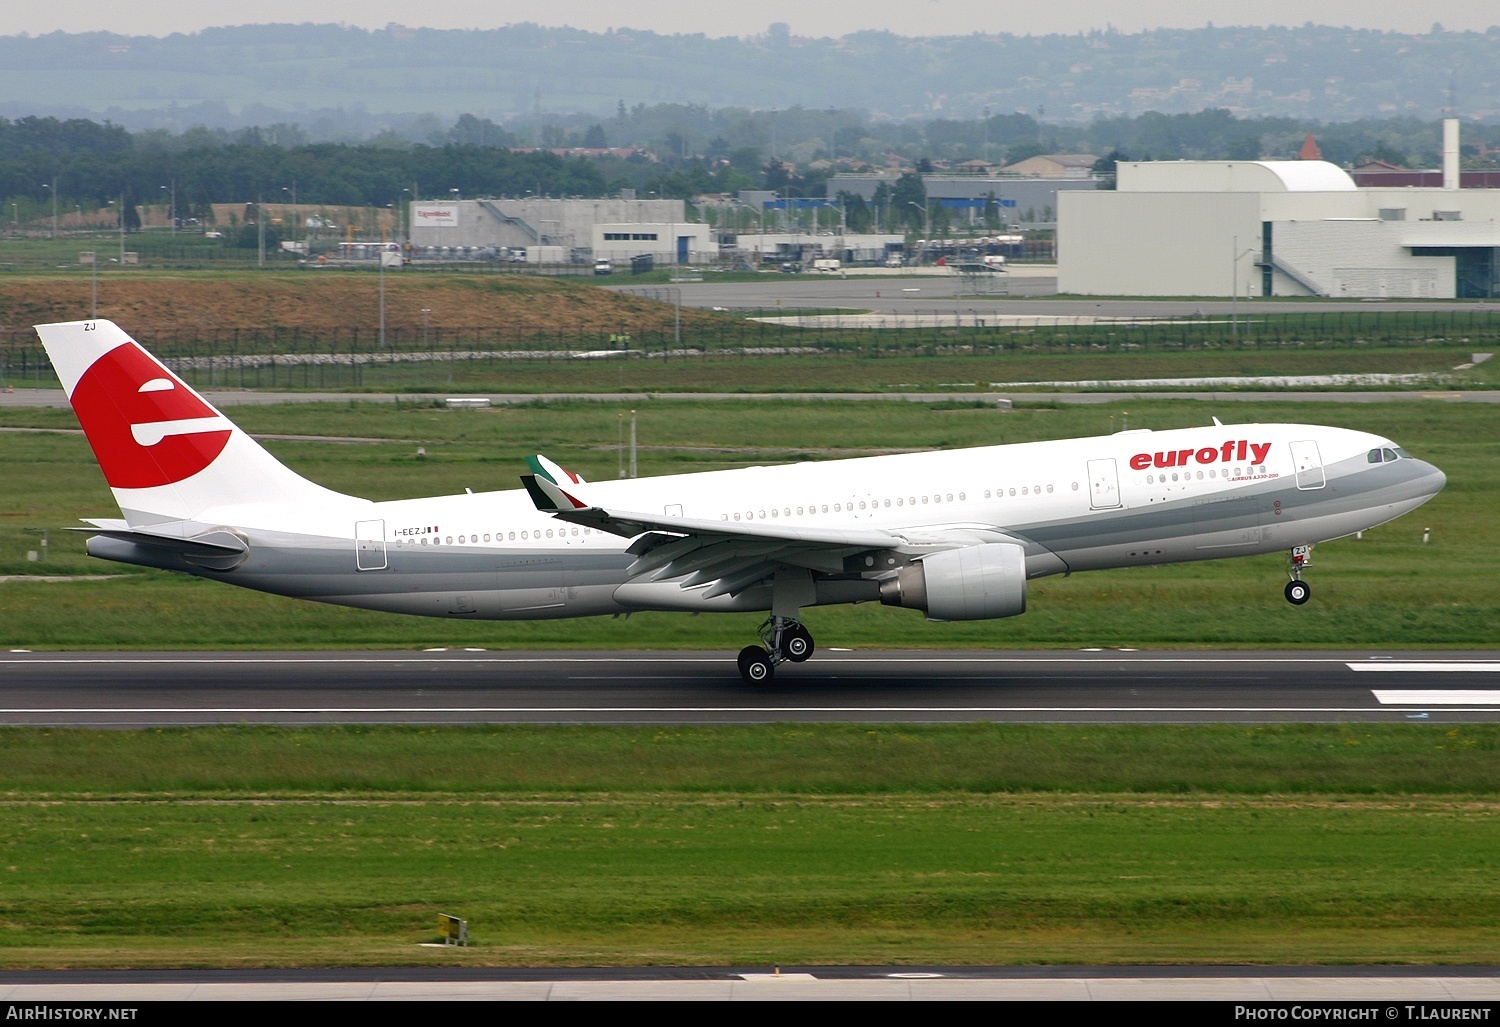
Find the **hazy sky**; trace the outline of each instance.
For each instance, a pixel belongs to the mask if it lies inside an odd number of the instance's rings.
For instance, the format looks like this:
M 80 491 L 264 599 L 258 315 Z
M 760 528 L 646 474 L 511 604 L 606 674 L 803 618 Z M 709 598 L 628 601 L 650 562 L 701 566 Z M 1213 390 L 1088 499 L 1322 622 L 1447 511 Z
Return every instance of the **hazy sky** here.
M 1123 32 L 1152 27 L 1201 27 L 1208 21 L 1221 25 L 1299 25 L 1306 22 L 1415 32 L 1426 31 L 1437 21 L 1449 29 L 1483 29 L 1500 23 L 1500 6 L 1493 0 L 1402 0 L 1261 0 L 1253 5 L 1205 0 L 1147 0 L 1130 4 L 1097 0 L 850 0 L 635 0 L 626 4 L 593 0 L 431 0 L 423 5 L 402 0 L 243 0 L 230 4 L 193 0 L 53 0 L 49 3 L 9 3 L 0 15 L 0 34 L 106 30 L 127 34 L 164 35 L 221 25 L 279 22 L 338 22 L 380 28 L 391 23 L 439 28 L 489 28 L 524 22 L 598 30 L 621 27 L 725 36 L 758 35 L 772 22 L 787 22 L 795 35 L 839 36 L 859 29 L 885 29 L 904 35 L 947 35 L 974 32 L 1071 33 L 1112 24 Z

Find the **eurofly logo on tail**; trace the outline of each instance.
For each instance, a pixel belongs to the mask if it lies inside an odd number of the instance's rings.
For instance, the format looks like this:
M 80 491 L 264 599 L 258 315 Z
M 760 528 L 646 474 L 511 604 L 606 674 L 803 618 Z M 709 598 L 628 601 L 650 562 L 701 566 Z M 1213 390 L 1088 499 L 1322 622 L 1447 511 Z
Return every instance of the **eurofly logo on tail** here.
M 72 405 L 111 488 L 134 489 L 158 487 L 182 481 L 206 469 L 225 448 L 233 431 L 228 422 L 137 345 L 127 343 L 103 354 L 83 374 L 71 394 Z
M 1220 447 L 1187 448 L 1153 453 L 1138 453 L 1129 458 L 1129 467 L 1140 472 L 1153 467 L 1160 468 L 1182 467 L 1194 461 L 1199 464 L 1228 463 L 1234 461 L 1262 464 L 1272 446 L 1269 442 L 1252 443 L 1247 440 L 1225 441 Z

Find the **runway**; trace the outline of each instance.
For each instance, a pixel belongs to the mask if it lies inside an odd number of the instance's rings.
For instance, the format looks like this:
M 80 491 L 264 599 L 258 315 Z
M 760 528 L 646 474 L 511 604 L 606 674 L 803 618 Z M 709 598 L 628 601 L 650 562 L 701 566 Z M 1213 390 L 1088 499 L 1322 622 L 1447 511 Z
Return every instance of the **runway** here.
M 128 726 L 248 724 L 710 724 L 829 721 L 855 723 L 1046 722 L 1064 723 L 1485 722 L 1500 721 L 1500 652 L 1141 652 L 1125 650 L 1047 651 L 821 651 L 805 664 L 782 664 L 770 686 L 752 687 L 740 682 L 730 654 L 693 652 L 495 652 L 477 651 L 266 653 L 0 653 L 0 725 Z
M 181 1001 L 498 1001 L 775 1001 L 780 1000 L 909 1001 L 980 1000 L 1096 1002 L 1190 1000 L 1198 1013 L 1230 1021 L 1234 1003 L 1314 1002 L 1369 1011 L 1349 1018 L 1404 1022 L 1452 1018 L 1428 1010 L 1459 1008 L 1477 1010 L 1466 1018 L 1483 1018 L 1483 1009 L 1500 999 L 1500 977 L 1496 967 L 1376 966 L 1307 967 L 1053 966 L 994 967 L 900 966 L 778 968 L 768 967 L 673 967 L 544 969 L 400 967 L 296 970 L 0 971 L 0 1003 L 155 1003 Z M 1296 1019 L 1333 1019 L 1326 1005 L 1316 1017 L 1309 1009 Z M 1408 1002 L 1424 1003 L 1416 1007 L 1390 1005 Z

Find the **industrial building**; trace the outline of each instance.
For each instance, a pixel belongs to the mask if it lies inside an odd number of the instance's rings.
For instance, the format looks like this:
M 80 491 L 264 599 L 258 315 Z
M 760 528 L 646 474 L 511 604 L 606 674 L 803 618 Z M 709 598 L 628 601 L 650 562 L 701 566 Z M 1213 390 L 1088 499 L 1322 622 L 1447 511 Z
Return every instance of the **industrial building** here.
M 734 249 L 754 264 L 775 261 L 808 264 L 817 259 L 830 259 L 855 263 L 882 263 L 894 256 L 899 258 L 904 251 L 905 236 L 900 234 L 836 233 L 740 232 L 735 239 Z
M 1471 298 L 1500 296 L 1500 189 L 1459 189 L 1457 122 L 1445 124 L 1443 187 L 1359 188 L 1347 172 L 1322 160 L 1120 162 L 1116 191 L 1067 192 L 1059 196 L 1058 281 L 1060 292 L 1091 295 L 1302 296 L 1381 298 Z
M 654 264 L 685 264 L 717 261 L 720 252 L 712 229 L 708 224 L 679 222 L 646 223 L 624 222 L 594 224 L 591 235 L 592 259 L 597 260 L 628 261 L 641 256 L 652 256 Z
M 709 259 L 706 230 L 688 222 L 682 199 L 522 199 L 482 199 L 414 202 L 410 206 L 409 242 L 419 255 L 430 248 L 468 251 L 507 251 L 543 254 L 546 262 L 590 259 L 598 237 L 603 234 L 655 234 L 654 240 L 630 240 L 651 248 L 631 248 L 629 254 L 619 250 L 620 257 L 650 253 L 658 264 Z

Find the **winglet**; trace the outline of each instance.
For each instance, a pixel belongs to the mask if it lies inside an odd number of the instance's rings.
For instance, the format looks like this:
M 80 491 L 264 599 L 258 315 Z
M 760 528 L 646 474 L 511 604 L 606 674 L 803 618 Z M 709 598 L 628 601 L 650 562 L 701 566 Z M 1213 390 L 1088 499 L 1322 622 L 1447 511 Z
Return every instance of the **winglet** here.
M 546 479 L 556 485 L 563 486 L 570 484 L 587 484 L 582 476 L 568 470 L 541 454 L 536 454 L 525 457 L 528 465 L 536 476 Z

